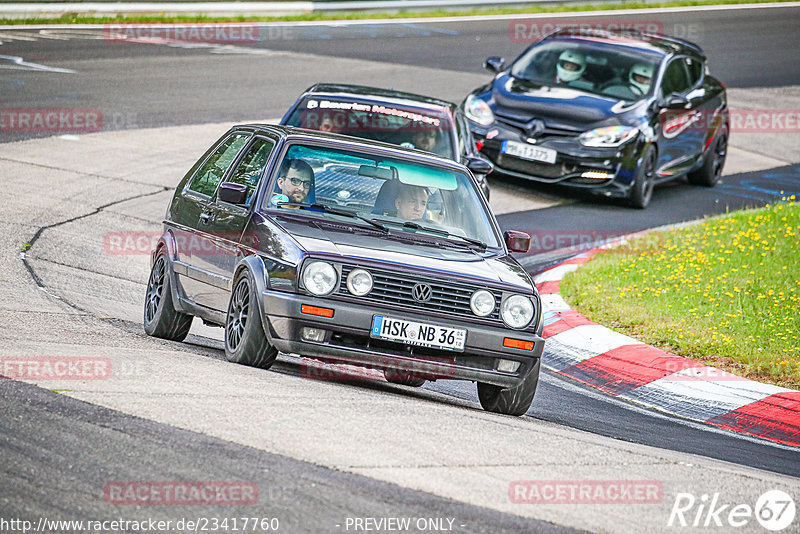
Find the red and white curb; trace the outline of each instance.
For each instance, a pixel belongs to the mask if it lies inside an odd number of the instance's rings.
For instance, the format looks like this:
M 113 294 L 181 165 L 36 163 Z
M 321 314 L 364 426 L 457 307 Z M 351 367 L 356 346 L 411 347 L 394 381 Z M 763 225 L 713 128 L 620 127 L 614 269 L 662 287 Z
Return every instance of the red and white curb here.
M 578 255 L 554 266 L 534 277 L 540 293 L 543 306 L 544 336 L 547 340 L 543 365 L 549 369 L 615 396 L 667 413 L 792 446 L 800 446 L 800 391 L 757 382 L 660 350 L 593 322 L 571 308 L 559 294 L 559 285 L 565 274 L 574 271 L 604 249 L 616 246 L 616 242 Z

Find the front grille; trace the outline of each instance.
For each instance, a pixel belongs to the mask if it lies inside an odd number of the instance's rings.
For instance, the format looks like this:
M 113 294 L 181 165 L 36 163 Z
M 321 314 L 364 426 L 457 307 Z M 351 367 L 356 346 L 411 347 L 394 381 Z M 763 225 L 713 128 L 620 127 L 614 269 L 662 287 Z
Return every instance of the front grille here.
M 367 268 L 373 278 L 373 289 L 369 294 L 363 297 L 358 297 L 360 301 L 370 301 L 426 311 L 433 311 L 465 317 L 478 318 L 470 309 L 470 299 L 474 291 L 481 288 L 454 283 L 450 281 L 426 279 L 413 277 L 389 271 Z M 412 297 L 412 289 L 418 283 L 424 283 L 430 285 L 432 289 L 432 296 L 428 302 L 419 302 Z M 343 265 L 339 294 L 352 297 L 346 286 L 347 275 L 357 266 Z M 495 297 L 495 309 L 486 319 L 499 320 L 499 305 L 502 294 L 500 290 L 488 289 Z
M 567 169 L 564 163 L 549 164 L 536 162 L 502 154 L 498 154 L 498 165 L 502 168 L 539 177 L 555 179 L 562 177 L 572 171 Z

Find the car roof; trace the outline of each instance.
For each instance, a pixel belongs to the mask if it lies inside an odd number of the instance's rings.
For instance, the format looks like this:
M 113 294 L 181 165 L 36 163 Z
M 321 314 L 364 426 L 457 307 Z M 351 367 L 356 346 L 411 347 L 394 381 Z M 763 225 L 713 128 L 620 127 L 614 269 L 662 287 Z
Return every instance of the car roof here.
M 410 159 L 424 163 L 432 163 L 456 169 L 462 172 L 466 170 L 465 166 L 453 160 L 425 151 L 403 147 L 393 144 L 368 139 L 358 138 L 347 135 L 319 131 L 290 126 L 252 123 L 233 126 L 230 131 L 239 130 L 250 130 L 256 133 L 261 132 L 274 134 L 289 140 L 323 141 L 339 145 L 344 149 L 351 149 L 364 146 L 374 149 L 380 149 L 391 153 L 391 157 Z
M 655 33 L 649 33 L 626 29 L 620 32 L 592 29 L 585 29 L 563 28 L 549 34 L 544 40 L 555 38 L 563 39 L 572 38 L 579 40 L 587 40 L 595 42 L 600 42 L 611 45 L 618 45 L 640 49 L 646 51 L 663 53 L 663 55 L 684 54 L 692 55 L 705 60 L 706 56 L 699 46 L 687 40 Z
M 305 97 L 311 94 L 356 99 L 365 99 L 390 102 L 394 104 L 415 107 L 421 107 L 433 110 L 447 110 L 451 112 L 457 108 L 456 104 L 448 101 L 417 94 L 389 89 L 366 86 L 345 84 L 318 83 L 306 89 L 302 96 Z

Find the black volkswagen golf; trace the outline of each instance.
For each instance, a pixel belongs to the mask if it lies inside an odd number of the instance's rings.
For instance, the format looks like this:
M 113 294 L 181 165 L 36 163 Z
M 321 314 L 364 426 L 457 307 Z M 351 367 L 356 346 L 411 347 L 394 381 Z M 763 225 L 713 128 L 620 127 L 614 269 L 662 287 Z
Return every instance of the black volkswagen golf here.
M 488 58 L 484 65 L 497 76 L 488 84 L 473 91 L 463 102 L 463 108 L 482 150 L 502 173 L 526 179 L 580 188 L 609 197 L 624 198 L 634 207 L 643 208 L 649 204 L 654 185 L 687 175 L 690 183 L 711 187 L 718 182 L 726 157 L 729 130 L 726 92 L 722 83 L 709 74 L 704 53 L 698 46 L 687 41 L 659 35 L 632 33 L 620 35 L 598 30 L 569 30 L 557 31 L 526 49 L 509 67 L 498 57 Z
M 459 163 L 431 154 L 376 142 L 282 126 L 246 125 L 234 127 L 206 152 L 180 182 L 165 216 L 163 233 L 153 253 L 144 311 L 144 329 L 149 335 L 179 341 L 187 336 L 194 315 L 225 329 L 225 354 L 230 361 L 263 368 L 270 367 L 281 351 L 319 359 L 382 369 L 388 381 L 418 387 L 427 380 L 462 379 L 476 381 L 482 407 L 495 412 L 520 416 L 528 410 L 536 390 L 543 347 L 541 301 L 531 278 L 508 252 L 527 252 L 531 237 L 521 232 L 501 232 L 471 172 Z

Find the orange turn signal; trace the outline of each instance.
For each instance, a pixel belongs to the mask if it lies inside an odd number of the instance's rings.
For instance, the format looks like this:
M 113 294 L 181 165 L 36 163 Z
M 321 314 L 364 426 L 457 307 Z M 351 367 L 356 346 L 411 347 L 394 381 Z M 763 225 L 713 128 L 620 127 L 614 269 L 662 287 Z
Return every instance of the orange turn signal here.
M 504 338 L 503 342 L 503 346 L 505 347 L 518 349 L 531 351 L 534 347 L 534 342 L 521 340 L 510 338 Z
M 301 307 L 301 313 L 319 316 L 328 318 L 332 318 L 334 314 L 334 310 L 332 309 L 325 308 L 302 304 Z

